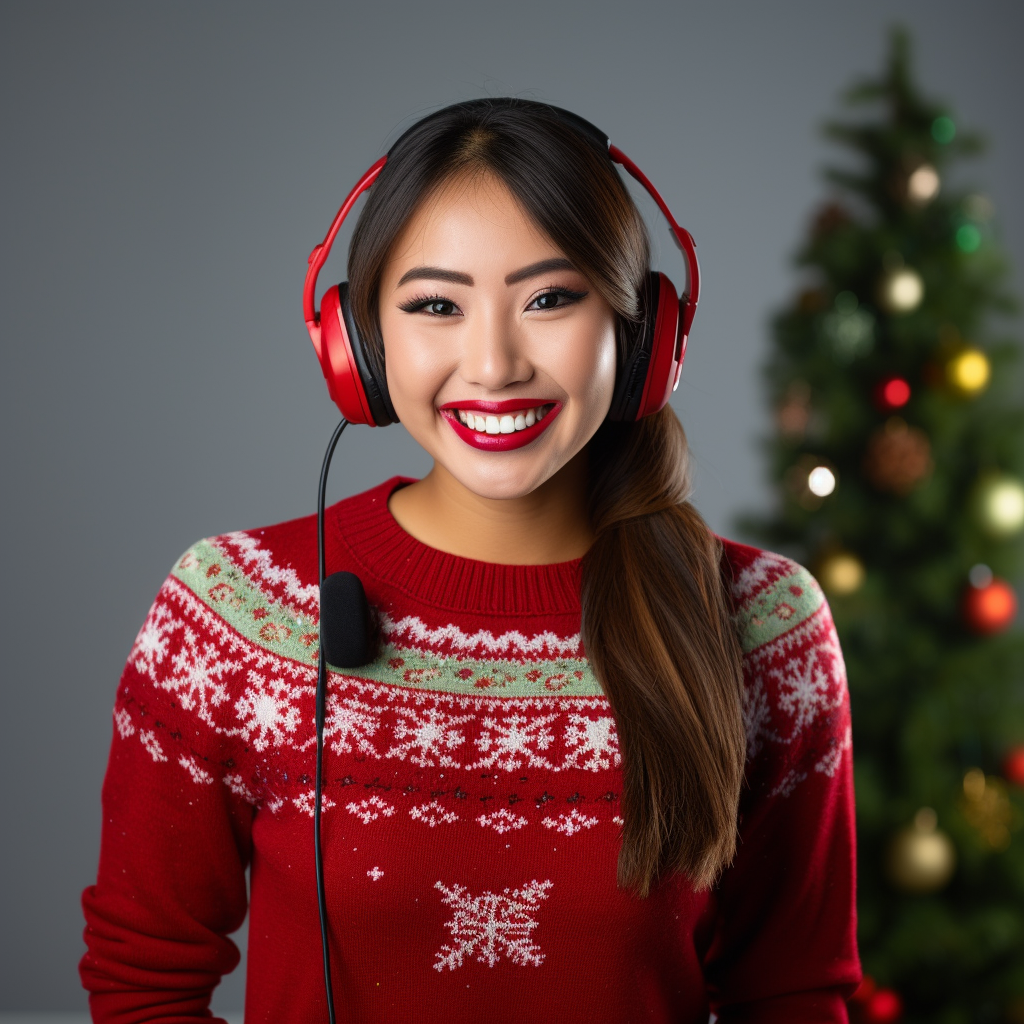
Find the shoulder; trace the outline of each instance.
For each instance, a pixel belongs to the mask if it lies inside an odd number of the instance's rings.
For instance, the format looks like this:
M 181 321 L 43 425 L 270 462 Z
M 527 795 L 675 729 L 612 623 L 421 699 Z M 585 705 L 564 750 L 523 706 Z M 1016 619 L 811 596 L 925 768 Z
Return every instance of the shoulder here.
M 787 557 L 723 539 L 723 556 L 734 608 L 734 622 L 743 655 L 744 712 L 748 749 L 748 775 L 773 792 L 786 795 L 808 778 L 834 776 L 850 746 L 849 702 L 844 661 L 829 607 L 819 584 L 807 569 Z

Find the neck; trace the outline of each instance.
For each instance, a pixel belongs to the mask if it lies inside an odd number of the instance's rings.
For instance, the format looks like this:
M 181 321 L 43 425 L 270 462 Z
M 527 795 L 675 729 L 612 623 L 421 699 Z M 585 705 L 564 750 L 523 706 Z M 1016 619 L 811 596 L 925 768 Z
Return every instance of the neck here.
M 557 473 L 529 494 L 509 499 L 489 499 L 473 493 L 437 463 L 425 478 L 395 492 L 389 502 L 389 510 L 404 531 L 430 547 L 462 557 L 500 564 L 550 564 L 583 557 L 594 539 L 586 507 L 586 453 L 584 449 Z

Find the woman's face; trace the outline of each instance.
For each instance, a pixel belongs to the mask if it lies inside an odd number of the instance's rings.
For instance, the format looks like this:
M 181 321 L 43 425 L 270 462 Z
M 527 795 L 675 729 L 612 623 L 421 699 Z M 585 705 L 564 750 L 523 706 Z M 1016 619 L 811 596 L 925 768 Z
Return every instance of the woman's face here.
M 607 414 L 613 393 L 616 357 L 615 315 L 610 305 L 529 218 L 505 185 L 486 172 L 453 179 L 420 205 L 397 240 L 382 278 L 379 301 L 389 390 L 397 414 L 414 439 L 457 481 L 482 498 L 511 498 L 525 496 L 554 475 L 585 446 Z

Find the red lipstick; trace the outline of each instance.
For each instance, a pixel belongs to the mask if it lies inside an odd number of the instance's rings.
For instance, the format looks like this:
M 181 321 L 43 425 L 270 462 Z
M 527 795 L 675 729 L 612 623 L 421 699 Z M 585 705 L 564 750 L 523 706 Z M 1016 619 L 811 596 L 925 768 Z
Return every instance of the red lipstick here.
M 498 402 L 469 400 L 446 403 L 439 411 L 459 437 L 469 445 L 484 451 L 509 451 L 525 446 L 540 436 L 555 418 L 562 407 L 562 403 L 531 399 L 511 399 Z M 544 417 L 526 428 L 509 433 L 492 434 L 472 429 L 460 421 L 457 410 L 470 411 L 493 416 L 510 415 L 543 406 L 551 407 Z

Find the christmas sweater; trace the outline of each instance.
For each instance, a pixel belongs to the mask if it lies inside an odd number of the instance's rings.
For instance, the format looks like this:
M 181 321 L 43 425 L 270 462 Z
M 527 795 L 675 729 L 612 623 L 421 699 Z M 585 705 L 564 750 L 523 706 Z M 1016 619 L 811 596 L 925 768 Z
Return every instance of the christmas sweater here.
M 366 667 L 329 672 L 322 827 L 334 990 L 338 1022 L 548 1022 L 705 1024 L 713 1012 L 720 1022 L 845 1022 L 845 999 L 860 977 L 855 941 L 853 809 L 849 709 L 843 662 L 827 604 L 811 575 L 786 558 L 725 540 L 724 557 L 743 657 L 747 758 L 736 859 L 711 891 L 695 892 L 683 874 L 665 873 L 645 900 L 615 886 L 621 827 L 622 761 L 614 715 L 580 644 L 580 563 L 499 566 L 429 549 L 404 532 L 386 509 L 398 477 L 327 510 L 327 568 L 359 574 L 380 626 L 379 655 Z M 318 614 L 316 520 L 311 517 L 204 540 L 183 555 L 162 587 L 129 655 L 117 694 L 111 754 L 103 789 L 103 832 L 97 883 L 83 893 L 87 952 L 79 966 L 95 1020 L 184 1022 L 207 1017 L 212 989 L 240 958 L 229 936 L 250 914 L 245 1017 L 248 1024 L 310 1024 L 327 1021 L 314 869 L 313 831 Z

